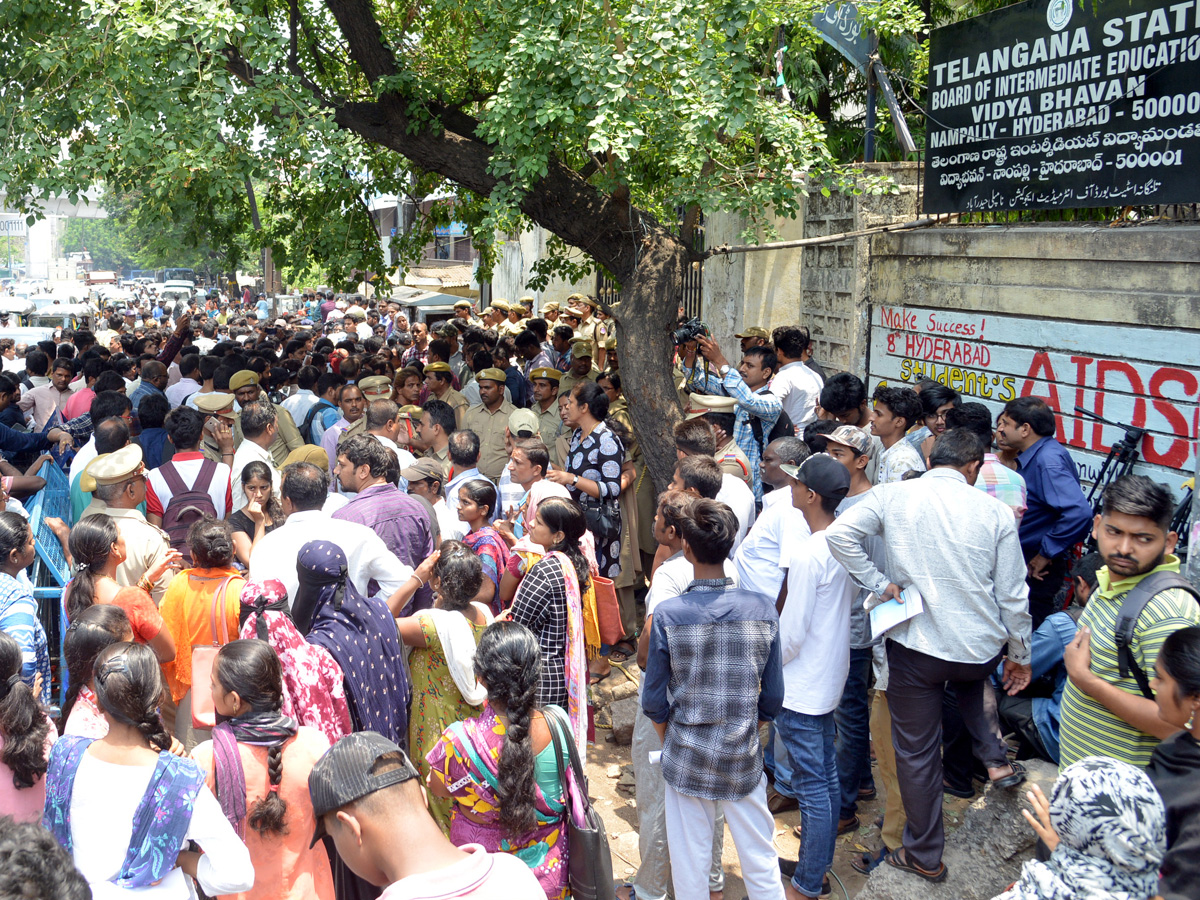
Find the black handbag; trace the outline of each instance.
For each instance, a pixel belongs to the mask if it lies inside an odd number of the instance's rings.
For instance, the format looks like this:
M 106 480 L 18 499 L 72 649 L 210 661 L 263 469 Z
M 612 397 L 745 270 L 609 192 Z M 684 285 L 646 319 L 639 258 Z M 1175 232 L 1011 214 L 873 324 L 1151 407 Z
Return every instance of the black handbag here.
M 597 546 L 604 546 L 618 539 L 621 528 L 621 518 L 619 501 L 615 499 L 600 500 L 583 494 L 580 503 L 588 529 L 592 534 Z
M 601 817 L 588 798 L 587 781 L 574 739 L 568 724 L 554 709 L 547 707 L 543 711 L 554 744 L 558 770 L 563 783 L 567 809 L 568 857 L 569 878 L 572 900 L 616 900 L 612 862 L 607 833 Z M 563 742 L 567 745 L 576 788 L 583 793 L 579 800 L 584 808 L 582 823 L 576 822 L 572 809 L 570 781 L 566 776 L 562 751 Z

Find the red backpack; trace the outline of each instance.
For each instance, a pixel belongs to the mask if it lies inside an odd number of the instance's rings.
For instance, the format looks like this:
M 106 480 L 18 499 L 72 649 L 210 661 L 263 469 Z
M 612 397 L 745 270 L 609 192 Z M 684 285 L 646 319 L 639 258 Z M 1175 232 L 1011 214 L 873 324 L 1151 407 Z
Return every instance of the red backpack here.
M 172 493 L 170 501 L 164 510 L 161 527 L 167 534 L 172 548 L 180 551 L 188 567 L 192 565 L 192 556 L 187 541 L 187 536 L 191 526 L 204 517 L 217 518 L 216 510 L 208 490 L 217 469 L 217 463 L 205 458 L 202 464 L 195 485 L 190 488 L 186 485 L 173 463 L 166 463 L 159 469 Z

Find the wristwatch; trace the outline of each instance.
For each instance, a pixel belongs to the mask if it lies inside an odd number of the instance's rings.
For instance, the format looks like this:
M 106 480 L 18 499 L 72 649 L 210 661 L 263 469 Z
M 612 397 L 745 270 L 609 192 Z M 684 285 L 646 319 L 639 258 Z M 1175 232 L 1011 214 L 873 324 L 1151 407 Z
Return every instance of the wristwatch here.
M 573 487 L 577 486 L 579 481 L 579 477 L 578 474 L 574 474 L 573 479 L 572 485 Z
M 730 367 L 727 363 L 719 368 L 719 373 L 723 379 L 730 370 Z

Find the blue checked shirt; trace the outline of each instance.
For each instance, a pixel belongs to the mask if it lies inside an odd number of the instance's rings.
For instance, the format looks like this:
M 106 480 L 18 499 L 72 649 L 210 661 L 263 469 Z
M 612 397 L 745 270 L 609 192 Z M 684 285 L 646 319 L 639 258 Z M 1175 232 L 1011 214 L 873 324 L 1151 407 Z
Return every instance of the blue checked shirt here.
M 734 800 L 747 796 L 762 779 L 762 753 L 758 735 L 758 721 L 772 721 L 782 707 L 784 691 L 778 619 L 772 597 L 731 587 L 731 579 L 693 581 L 682 595 L 662 601 L 654 610 L 647 665 L 643 679 L 642 709 L 654 723 L 667 723 L 662 760 L 664 780 L 682 794 L 712 800 Z
M 753 489 L 756 502 L 761 504 L 763 496 L 761 476 L 761 461 L 763 450 L 771 430 L 780 416 L 782 407 L 780 398 L 770 392 L 768 386 L 764 386 L 757 392 L 753 391 L 734 368 L 730 368 L 722 381 L 722 392 L 738 401 L 735 412 L 734 440 L 746 456 L 749 463 L 753 480 Z M 752 425 L 755 417 L 761 422 L 762 443 L 756 438 Z

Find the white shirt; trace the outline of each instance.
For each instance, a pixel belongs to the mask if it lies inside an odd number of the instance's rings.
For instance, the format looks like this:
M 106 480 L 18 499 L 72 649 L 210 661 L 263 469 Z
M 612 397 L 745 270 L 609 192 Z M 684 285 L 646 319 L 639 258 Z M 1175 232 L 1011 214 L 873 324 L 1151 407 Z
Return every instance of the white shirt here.
M 783 365 L 771 381 L 770 392 L 780 398 L 783 411 L 787 414 L 799 434 L 803 426 L 815 419 L 815 410 L 823 382 L 818 374 L 802 362 L 797 361 Z
M 439 498 L 433 505 L 438 522 L 441 540 L 461 540 L 467 533 L 469 526 L 458 518 L 455 512 L 450 509 L 444 499 Z
M 784 579 L 784 571 L 780 564 L 785 558 L 784 545 L 790 547 L 810 534 L 809 527 L 801 512 L 792 505 L 790 489 L 784 488 L 769 493 L 766 497 L 782 497 L 764 504 L 764 509 L 734 554 L 733 559 L 741 587 L 777 598 Z
M 68 479 L 70 483 L 73 483 L 86 467 L 99 455 L 96 446 L 95 436 L 93 435 L 77 452 L 70 466 Z
M 302 424 L 309 410 L 317 403 L 319 398 L 313 391 L 306 389 L 298 389 L 296 393 L 285 399 L 281 405 L 291 416 L 293 420 L 298 426 Z
M 847 570 L 829 553 L 824 530 L 798 542 L 789 541 L 778 563 L 787 569 L 788 594 L 780 619 L 780 638 L 784 683 L 784 708 L 813 716 L 832 712 L 840 702 L 849 668 L 850 603 L 858 591 Z
M 263 461 L 271 472 L 273 491 L 278 497 L 280 488 L 280 474 L 274 463 L 272 456 L 264 449 L 249 439 L 243 439 L 234 455 L 231 468 L 233 511 L 241 510 L 247 505 L 248 499 L 241 481 L 242 470 L 252 461 Z
M 337 544 L 346 556 L 349 576 L 356 589 L 365 596 L 369 596 L 368 585 L 372 579 L 380 585 L 378 595 L 386 599 L 410 578 L 414 570 L 400 561 L 373 530 L 357 523 L 332 519 L 322 510 L 293 512 L 279 528 L 260 539 L 250 558 L 250 580 L 277 579 L 287 587 L 289 596 L 294 598 L 298 585 L 297 558 L 304 545 L 315 540 L 327 540 Z
M 70 807 L 74 865 L 89 882 L 94 900 L 114 900 L 137 897 L 159 900 L 183 900 L 192 896 L 189 879 L 180 868 L 173 868 L 159 883 L 136 890 L 118 887 L 111 882 L 122 866 L 132 838 L 134 814 L 150 782 L 155 766 L 122 765 L 104 762 L 85 751 L 76 773 Z M 238 894 L 253 888 L 255 872 L 248 850 L 225 817 L 218 801 L 205 785 L 198 792 L 186 836 L 205 848 L 197 867 L 198 881 L 208 896 Z
M 731 553 L 736 550 L 754 523 L 756 515 L 756 506 L 753 492 L 741 479 L 724 472 L 722 487 L 715 499 L 730 506 L 738 522 L 738 532 Z
M 166 389 L 165 394 L 172 409 L 184 404 L 187 398 L 201 389 L 203 384 L 190 377 L 180 379 Z
M 693 566 L 680 551 L 663 562 L 655 572 L 645 599 L 647 619 L 651 616 L 658 605 L 667 600 L 680 596 L 695 578 Z M 732 578 L 736 587 L 738 583 L 737 571 L 732 561 L 726 559 L 724 566 L 726 576 Z

